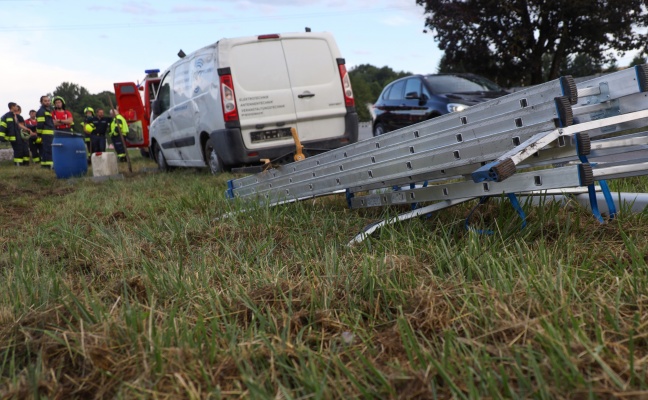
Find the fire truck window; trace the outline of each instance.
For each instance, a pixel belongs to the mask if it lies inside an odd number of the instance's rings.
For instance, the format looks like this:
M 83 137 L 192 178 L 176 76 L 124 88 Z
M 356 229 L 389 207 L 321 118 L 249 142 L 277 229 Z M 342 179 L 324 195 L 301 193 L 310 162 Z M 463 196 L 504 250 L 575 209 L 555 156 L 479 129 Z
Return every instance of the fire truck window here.
M 124 94 L 130 94 L 135 93 L 135 87 L 133 86 L 122 86 L 120 89 L 121 93 Z

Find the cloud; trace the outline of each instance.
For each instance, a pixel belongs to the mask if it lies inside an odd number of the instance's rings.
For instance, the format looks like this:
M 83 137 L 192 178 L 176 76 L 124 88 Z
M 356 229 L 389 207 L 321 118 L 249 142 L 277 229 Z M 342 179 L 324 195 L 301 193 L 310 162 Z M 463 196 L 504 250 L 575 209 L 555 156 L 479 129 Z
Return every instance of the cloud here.
M 84 87 L 91 93 L 97 93 L 106 90 L 113 91 L 112 79 L 105 72 L 77 62 L 71 67 L 61 66 L 51 62 L 51 56 L 40 59 L 33 57 L 32 53 L 20 49 L 21 43 L 9 40 L 5 42 L 9 35 L 3 35 L 1 39 L 5 43 L 7 52 L 13 56 L 11 64 L 6 64 L 0 77 L 0 86 L 2 90 L 0 103 L 5 103 L 13 101 L 21 105 L 22 110 L 40 107 L 38 101 L 40 96 L 52 91 L 63 82 L 72 82 Z M 96 63 L 96 59 L 90 61 Z
M 153 14 L 157 14 L 159 10 L 147 2 L 141 2 L 137 3 L 128 3 L 121 6 L 121 11 L 126 13 L 140 15 L 147 15 L 149 16 Z
M 399 15 L 394 15 L 396 16 L 391 16 L 387 18 L 380 21 L 386 25 L 394 27 L 407 26 L 412 24 L 412 20 Z
M 201 6 L 185 5 L 176 6 L 172 7 L 171 12 L 174 13 L 193 13 L 214 12 L 219 12 L 223 11 L 223 7 L 213 6 Z
M 86 8 L 90 11 L 112 11 L 116 9 L 113 7 L 98 5 L 93 5 Z

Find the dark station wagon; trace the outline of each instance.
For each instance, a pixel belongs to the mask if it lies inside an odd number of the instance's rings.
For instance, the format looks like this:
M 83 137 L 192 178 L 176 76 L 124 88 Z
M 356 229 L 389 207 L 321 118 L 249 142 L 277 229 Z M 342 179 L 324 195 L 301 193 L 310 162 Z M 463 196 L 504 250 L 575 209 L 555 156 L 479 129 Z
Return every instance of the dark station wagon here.
M 470 106 L 508 94 L 508 92 L 493 82 L 483 77 L 473 74 L 456 73 L 450 74 L 412 75 L 392 82 L 386 86 L 373 107 L 373 135 L 376 136 L 448 113 L 461 111 Z

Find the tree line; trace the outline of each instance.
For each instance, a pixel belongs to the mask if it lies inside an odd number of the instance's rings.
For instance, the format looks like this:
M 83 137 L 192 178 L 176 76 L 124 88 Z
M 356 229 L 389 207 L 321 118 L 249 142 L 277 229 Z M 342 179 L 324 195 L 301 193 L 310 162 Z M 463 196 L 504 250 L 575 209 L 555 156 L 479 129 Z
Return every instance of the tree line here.
M 379 67 L 368 64 L 361 64 L 349 70 L 357 110 L 360 121 L 371 121 L 370 107 L 376 100 L 386 85 L 395 80 L 413 74 L 407 71 L 396 71 L 387 66 Z M 92 107 L 95 111 L 100 108 L 104 109 L 107 116 L 111 107 L 110 102 L 116 106 L 115 94 L 107 90 L 93 95 L 84 87 L 74 83 L 63 82 L 49 95 L 64 97 L 67 109 L 71 111 L 74 117 L 76 130 L 80 131 L 81 124 L 85 117 L 83 110 L 87 107 Z M 646 63 L 646 57 L 640 54 L 635 57 L 628 66 L 618 66 L 615 60 L 611 60 L 606 65 L 586 54 L 577 54 L 565 58 L 561 63 L 559 70 L 559 76 L 570 75 L 577 77 L 582 77 L 611 72 L 623 68 Z M 469 70 L 463 64 L 457 65 L 450 63 L 444 56 L 430 73 L 451 73 L 470 72 L 485 76 L 506 88 L 510 88 L 508 79 L 503 79 L 501 75 L 490 76 L 481 69 Z M 542 60 L 542 82 L 549 81 L 551 60 L 550 55 L 545 55 Z
M 615 58 L 629 51 L 640 51 L 629 66 L 645 63 L 648 50 L 645 29 L 648 25 L 648 9 L 644 0 L 416 0 L 416 4 L 423 7 L 426 17 L 424 31 L 433 35 L 444 55 L 437 66 L 430 66 L 430 73 L 471 72 L 488 78 L 505 88 L 535 85 L 566 75 L 580 77 L 615 71 L 620 68 Z M 387 66 L 377 67 L 364 63 L 349 70 L 360 121 L 370 121 L 371 115 L 367 105 L 375 102 L 385 85 L 394 80 L 412 74 L 405 71 L 395 71 Z M 78 125 L 83 119 L 83 109 L 87 106 L 108 110 L 110 106 L 109 97 L 115 102 L 114 93 L 107 91 L 92 95 L 84 87 L 64 81 L 52 94 L 63 96 Z

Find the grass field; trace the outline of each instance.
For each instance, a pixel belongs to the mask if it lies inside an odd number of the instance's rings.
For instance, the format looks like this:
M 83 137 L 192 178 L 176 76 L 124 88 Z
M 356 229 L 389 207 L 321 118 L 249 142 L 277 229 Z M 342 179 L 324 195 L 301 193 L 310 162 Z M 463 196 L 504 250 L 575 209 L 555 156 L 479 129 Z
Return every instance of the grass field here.
M 120 164 L 125 179 L 98 183 L 86 180 L 57 180 L 52 172 L 37 167 L 21 168 L 0 162 L 0 398 L 185 398 L 189 399 L 248 398 L 260 399 L 439 398 L 477 399 L 484 398 L 648 398 L 648 213 L 626 214 L 600 225 L 588 211 L 578 206 L 533 208 L 527 205 L 528 226 L 520 231 L 520 219 L 506 202 L 493 201 L 481 206 L 471 220 L 474 227 L 494 229 L 494 236 L 465 231 L 463 221 L 474 203 L 385 228 L 361 244 L 349 248 L 345 244 L 367 224 L 405 209 L 349 210 L 342 195 L 271 208 L 246 206 L 247 211 L 222 219 L 226 212 L 241 210 L 243 206 L 227 201 L 223 195 L 229 175 L 214 176 L 191 169 L 162 173 L 149 172 L 155 165 L 133 154 L 134 174 Z M 611 183 L 624 191 L 648 191 L 648 180 L 635 178 Z

